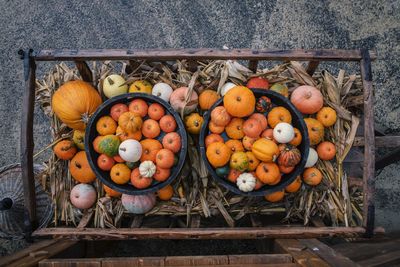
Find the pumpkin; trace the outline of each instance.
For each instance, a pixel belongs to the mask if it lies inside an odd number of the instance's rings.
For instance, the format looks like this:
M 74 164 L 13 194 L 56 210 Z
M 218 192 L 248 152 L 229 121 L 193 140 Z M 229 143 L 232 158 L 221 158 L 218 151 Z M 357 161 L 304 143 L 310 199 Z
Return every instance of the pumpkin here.
M 288 143 L 294 146 L 297 146 L 301 144 L 302 140 L 302 135 L 300 131 L 296 128 L 293 128 L 294 132 L 294 138 Z
M 243 126 L 244 120 L 240 118 L 234 118 L 226 125 L 225 130 L 226 133 L 229 138 L 234 139 L 236 140 L 241 139 L 244 137 Z
M 303 181 L 307 184 L 313 186 L 315 186 L 321 183 L 322 179 L 322 174 L 317 168 L 313 167 L 309 168 L 306 168 L 303 173 Z
M 263 89 L 267 90 L 269 87 L 269 83 L 267 79 L 260 77 L 253 77 L 248 80 L 246 87 L 253 89 Z
M 235 140 L 231 139 L 224 143 L 230 148 L 230 150 L 233 152 L 231 153 L 238 152 L 244 151 L 244 148 L 241 141 L 237 140 Z M 223 143 L 223 138 L 222 141 Z
M 173 195 L 174 191 L 173 192 L 173 187 L 170 185 L 168 185 L 163 188 L 157 191 L 157 195 L 160 200 L 167 201 L 171 199 Z
M 96 202 L 97 196 L 96 190 L 91 185 L 85 184 L 76 184 L 72 189 L 70 193 L 70 198 L 71 204 L 75 207 L 79 209 L 87 209 L 93 206 L 94 203 Z
M 258 138 L 252 138 L 248 136 L 244 136 L 242 140 L 242 143 L 245 149 L 248 150 L 252 150 L 252 147 L 254 143 L 257 139 Z
M 113 158 L 115 162 L 122 163 L 124 163 L 126 161 L 122 159 L 119 155 L 115 155 Z
M 136 162 L 141 158 L 142 152 L 142 147 L 140 143 L 136 140 L 129 139 L 122 142 L 119 147 L 118 152 L 122 159 L 128 162 Z
M 117 124 L 111 116 L 103 116 L 98 120 L 96 124 L 96 128 L 97 132 L 101 135 L 110 135 L 115 134 L 117 126 Z
M 290 145 L 280 145 L 281 148 L 279 157 L 278 158 L 278 164 L 281 165 L 288 167 L 293 167 L 299 163 L 301 159 L 301 154 L 299 150 L 295 147 Z
M 106 135 L 108 136 L 104 136 L 99 143 L 99 149 L 100 153 L 102 153 L 112 157 L 118 154 L 118 148 L 120 145 L 120 138 L 115 135 Z
M 133 139 L 139 141 L 141 140 L 142 136 L 142 131 L 139 131 L 141 130 L 132 133 L 128 133 L 123 130 L 122 129 L 119 125 L 116 130 L 116 134 L 119 138 L 121 142 L 129 139 Z
M 261 96 L 261 97 L 257 99 L 256 105 L 255 107 L 258 112 L 263 113 L 270 111 L 272 108 L 272 103 L 271 99 L 265 96 Z
M 218 126 L 224 126 L 228 125 L 231 119 L 231 117 L 225 108 L 226 107 L 220 106 L 216 107 L 211 111 L 211 121 L 215 123 Z
M 150 178 L 151 177 L 155 174 L 156 170 L 156 168 L 155 164 L 151 161 L 143 161 L 139 166 L 139 171 L 141 176 Z
M 157 103 L 152 103 L 148 108 L 148 114 L 151 119 L 158 121 L 165 115 L 165 110 L 163 106 Z
M 142 132 L 145 137 L 148 138 L 152 139 L 157 137 L 160 133 L 160 128 L 158 122 L 152 119 L 148 119 L 144 121 L 142 125 Z
M 261 138 L 254 142 L 251 150 L 256 157 L 258 159 L 264 162 L 271 162 L 275 161 L 279 154 L 279 150 L 277 145 L 272 141 L 264 138 Z
M 282 107 L 274 107 L 268 114 L 268 118 L 267 119 L 269 124 L 273 129 L 278 123 L 285 122 L 291 124 L 292 118 L 291 114 L 290 113 L 286 108 Z
M 139 189 L 143 189 L 148 188 L 151 184 L 153 180 L 151 177 L 146 177 L 142 175 L 141 174 L 139 168 L 135 168 L 131 173 L 130 178 L 131 184 L 135 187 Z
M 236 184 L 237 180 L 237 179 L 242 173 L 241 171 L 234 169 L 230 169 L 230 170 L 228 174 L 227 179 L 231 182 Z
M 291 193 L 297 192 L 301 187 L 302 183 L 301 177 L 299 176 L 297 176 L 295 180 L 292 183 L 285 187 L 285 191 Z
M 197 113 L 193 113 L 188 116 L 185 117 L 185 125 L 188 132 L 192 134 L 199 134 L 204 121 L 203 117 L 201 116 Z
M 181 148 L 181 138 L 179 134 L 175 132 L 170 132 L 172 133 L 168 133 L 163 137 L 162 142 L 163 147 L 170 150 L 175 153 L 179 152 Z
M 200 107 L 202 110 L 206 110 L 210 109 L 213 104 L 219 99 L 219 96 L 216 91 L 207 89 L 209 90 L 205 90 L 200 94 L 199 99 L 199 103 Z
M 226 177 L 229 173 L 230 169 L 228 165 L 218 168 L 215 169 L 216 174 L 221 177 Z
M 167 149 L 162 149 L 158 151 L 156 155 L 156 164 L 161 168 L 167 169 L 172 167 L 174 164 L 174 156 L 173 152 Z
M 100 169 L 106 171 L 110 171 L 113 166 L 114 166 L 115 162 L 113 158 L 106 155 L 106 154 L 102 154 L 98 157 L 97 162 L 97 164 Z
M 215 122 L 210 121 L 208 126 L 210 131 L 210 132 L 218 134 L 222 134 L 220 133 L 224 132 L 225 128 L 224 126 L 219 126 L 214 123 Z
M 248 118 L 243 124 L 243 133 L 247 136 L 254 138 L 258 138 L 263 130 L 261 124 L 257 121 L 259 120 Z
M 196 107 L 197 107 L 198 97 L 197 93 L 193 90 L 192 90 L 191 94 L 190 99 L 188 99 L 188 103 L 186 105 L 186 99 L 190 97 L 189 96 L 189 91 L 188 87 L 181 87 L 174 90 L 171 95 L 169 101 L 173 109 L 179 113 L 182 113 L 182 109 L 184 114 L 189 114 L 195 111 Z
M 127 93 L 128 89 L 128 86 L 126 85 L 126 81 L 122 76 L 115 74 L 113 74 L 108 76 L 104 79 L 102 88 L 104 94 L 107 98 L 111 98 L 115 96 Z
M 131 171 L 129 167 L 122 163 L 116 163 L 111 169 L 110 173 L 110 177 L 113 182 L 117 184 L 124 184 L 128 183 L 130 179 Z
M 256 177 L 256 184 L 254 188 L 254 190 L 258 190 L 263 186 L 265 185 Z M 251 173 L 255 176 L 254 172 Z
M 246 152 L 245 152 L 247 156 L 249 164 L 248 169 L 250 171 L 254 171 L 256 169 L 260 162 L 255 156 L 252 152 L 248 151 Z
M 310 145 L 316 145 L 321 142 L 324 136 L 324 126 L 317 120 L 313 118 L 305 118 L 304 120 L 307 126 L 309 138 L 310 140 Z
M 213 134 L 213 133 L 209 135 L 205 138 L 205 146 L 208 147 L 211 143 L 218 142 L 224 142 L 224 139 L 218 134 Z
M 321 142 L 317 147 L 317 152 L 320 159 L 325 160 L 330 160 L 334 158 L 336 154 L 336 149 L 334 144 L 330 142 L 326 141 L 325 142 Z
M 103 137 L 104 136 L 98 136 L 94 139 L 93 144 L 93 148 L 97 153 L 101 153 L 99 149 L 99 144 Z M 118 131 L 117 134 L 118 136 Z M 117 128 L 118 130 L 118 127 Z
M 264 130 L 261 135 L 261 137 L 265 138 L 274 142 L 276 143 L 278 142 L 274 139 L 273 134 L 273 129 L 269 128 L 269 129 Z
M 138 161 L 136 162 L 125 162 L 125 164 L 128 168 L 132 170 L 140 166 L 140 162 Z
M 119 197 L 123 194 L 121 193 L 116 191 L 105 185 L 103 185 L 103 188 L 107 196 L 112 197 L 118 198 Z
M 279 169 L 281 173 L 287 174 L 291 173 L 294 169 L 295 168 L 294 166 L 290 167 L 282 165 L 278 165 Z
M 270 202 L 277 202 L 281 201 L 284 197 L 284 190 L 280 191 L 278 191 L 264 196 L 265 200 L 269 201 Z
M 153 139 L 145 139 L 139 142 L 142 148 L 142 154 L 140 158 L 141 163 L 142 162 L 148 160 L 155 162 L 156 162 L 156 155 L 160 149 L 161 150 L 163 148 L 162 144 L 157 140 Z
M 230 168 L 235 169 L 236 169 L 243 172 L 244 171 L 248 169 L 249 164 L 247 156 L 245 152 L 240 152 L 234 152 L 231 157 L 230 160 Z
M 170 169 L 165 169 L 161 168 L 158 166 L 156 166 L 156 171 L 154 175 L 153 174 L 153 178 L 157 181 L 161 182 L 167 180 L 170 175 Z
M 244 192 L 249 192 L 254 190 L 256 184 L 256 180 L 255 176 L 250 173 L 243 173 L 239 175 L 236 182 L 238 189 Z
M 288 87 L 286 85 L 278 83 L 276 83 L 272 85 L 270 89 L 272 91 L 274 91 L 286 97 L 290 96 L 289 95 L 288 91 Z
M 129 213 L 136 214 L 142 214 L 146 213 L 152 209 L 156 203 L 156 197 L 154 193 L 149 193 L 151 194 L 141 195 L 131 195 L 123 194 L 121 198 L 121 201 L 123 206 Z
M 129 111 L 128 106 L 124 104 L 120 103 L 119 103 L 112 106 L 110 111 L 110 115 L 115 121 L 119 121 L 118 120 L 120 116 L 121 115 L 126 112 Z
M 152 87 L 151 83 L 145 80 L 137 80 L 132 83 L 129 88 L 129 93 L 141 93 L 152 94 Z
M 148 112 L 148 106 L 146 102 L 142 99 L 134 99 L 129 105 L 128 107 L 129 111 L 137 114 L 141 116 L 142 118 L 146 116 Z
M 167 133 L 175 131 L 177 124 L 173 116 L 169 114 L 167 114 L 160 119 L 159 123 L 161 130 Z
M 249 119 L 253 119 L 257 120 L 260 125 L 262 129 L 263 130 L 264 130 L 268 127 L 268 123 L 266 118 L 267 117 L 260 113 L 256 113 L 252 114 L 249 118 Z
M 329 107 L 323 107 L 323 108 L 319 110 L 316 117 L 319 122 L 321 122 L 324 127 L 329 127 L 334 125 L 337 119 L 337 115 L 335 110 L 333 108 Z
M 143 122 L 141 117 L 137 114 L 129 111 L 120 115 L 119 119 L 118 120 L 118 124 L 122 129 L 124 132 L 129 133 L 133 133 L 139 131 L 140 131 Z
M 89 183 L 93 182 L 96 178 L 96 177 L 89 164 L 85 151 L 80 151 L 72 158 L 70 163 L 69 165 L 69 169 L 72 177 L 77 181 L 81 183 Z
M 257 166 L 256 171 L 256 175 L 260 181 L 265 184 L 274 185 L 278 179 L 279 181 L 281 176 L 278 165 L 274 163 L 268 163 L 262 162 Z
M 56 156 L 60 159 L 64 160 L 68 160 L 72 159 L 77 152 L 77 149 L 73 141 L 67 140 L 63 140 L 59 142 L 54 146 L 53 150 Z
M 227 111 L 231 116 L 238 117 L 242 118 L 250 115 L 254 112 L 255 106 L 255 101 L 256 103 L 255 97 L 252 91 L 246 87 L 242 86 L 236 86 L 230 90 L 225 95 L 223 99 L 223 104 Z
M 293 126 L 287 123 L 283 122 L 279 123 L 278 123 L 273 130 L 273 138 L 279 143 L 288 143 L 293 140 L 294 136 L 294 131 Z
M 307 85 L 303 85 L 298 87 L 292 92 L 290 100 L 297 109 L 304 114 L 313 114 L 317 112 L 322 108 L 323 104 L 323 97 L 320 91 L 316 88 L 312 86 Z
M 158 83 L 154 85 L 152 91 L 152 95 L 156 96 L 167 102 L 169 102 L 170 97 L 173 91 L 172 87 L 169 85 L 165 83 Z
M 223 96 L 230 90 L 235 87 L 236 87 L 236 84 L 229 82 L 225 83 L 221 88 L 221 92 L 220 90 L 222 96 Z
M 231 155 L 231 151 L 227 145 L 222 142 L 216 142 L 209 145 L 206 150 L 206 155 L 208 160 L 213 167 L 221 167 L 225 165 L 229 160 Z
M 85 131 L 78 130 L 74 130 L 72 140 L 73 138 L 74 143 L 80 150 L 84 150 L 85 148 L 84 139 L 85 141 Z
M 318 155 L 314 148 L 309 147 L 309 152 L 307 160 L 305 166 L 305 168 L 308 168 L 313 166 L 317 163 L 318 159 Z

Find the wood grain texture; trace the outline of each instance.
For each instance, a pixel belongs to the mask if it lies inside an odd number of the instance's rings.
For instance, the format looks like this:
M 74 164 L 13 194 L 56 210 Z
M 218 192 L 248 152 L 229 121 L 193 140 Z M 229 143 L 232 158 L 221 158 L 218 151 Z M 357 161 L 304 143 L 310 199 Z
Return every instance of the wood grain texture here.
M 40 267 L 102 267 L 102 263 L 100 259 L 49 259 L 47 260 L 43 260 L 37 265 Z
M 400 136 L 375 136 L 375 147 L 383 147 L 390 148 L 399 147 L 400 145 Z M 364 146 L 365 144 L 365 138 L 360 136 L 356 136 L 354 140 L 353 146 Z

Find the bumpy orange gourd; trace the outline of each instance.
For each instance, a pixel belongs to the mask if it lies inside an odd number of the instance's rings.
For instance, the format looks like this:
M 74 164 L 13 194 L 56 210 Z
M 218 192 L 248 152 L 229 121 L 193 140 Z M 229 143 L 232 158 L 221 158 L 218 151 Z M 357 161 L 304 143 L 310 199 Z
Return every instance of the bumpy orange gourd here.
M 101 135 L 110 135 L 115 133 L 116 132 L 117 124 L 111 116 L 103 116 L 98 120 L 96 124 L 96 128 L 97 132 Z
M 141 140 L 142 136 L 142 132 L 140 130 L 132 133 L 125 132 L 119 125 L 116 130 L 116 134 L 119 138 L 121 142 L 129 139 L 133 139 L 139 141 Z
M 312 145 L 316 145 L 321 142 L 324 136 L 324 126 L 317 120 L 313 118 L 305 118 L 304 120 L 307 126 L 310 143 Z
M 96 179 L 95 174 L 92 170 L 87 159 L 85 151 L 80 151 L 73 157 L 70 163 L 69 169 L 72 177 L 77 181 L 81 183 L 90 183 L 94 181 Z
M 211 121 L 215 123 L 215 125 L 220 126 L 225 126 L 230 122 L 231 118 L 230 114 L 227 111 L 224 106 L 217 106 L 219 107 L 215 107 L 211 112 Z
M 318 145 L 316 150 L 320 159 L 325 160 L 330 160 L 334 158 L 336 154 L 336 149 L 334 144 L 328 141 L 323 141 L 325 142 L 322 142 Z
M 290 113 L 286 108 L 282 107 L 274 107 L 268 114 L 268 122 L 272 129 L 273 128 L 277 125 L 277 124 L 281 122 L 285 122 L 291 124 L 292 118 L 291 114 Z
M 243 126 L 244 120 L 240 118 L 233 118 L 225 128 L 226 134 L 227 134 L 229 138 L 234 139 L 236 140 L 241 139 L 244 137 Z
M 231 155 L 231 151 L 227 145 L 221 142 L 216 142 L 211 144 L 207 147 L 206 154 L 208 160 L 213 167 L 221 167 L 225 165 L 229 160 Z
M 292 128 L 294 129 L 294 137 L 290 143 L 288 143 L 294 146 L 297 146 L 301 144 L 302 140 L 302 136 L 300 131 L 296 128 Z
M 276 145 L 273 141 L 263 138 L 261 138 L 254 142 L 252 146 L 252 151 L 255 156 L 260 160 L 264 162 L 273 162 L 277 158 L 279 154 L 279 150 L 277 144 Z
M 199 103 L 200 107 L 202 110 L 206 110 L 210 109 L 213 104 L 219 99 L 219 96 L 216 91 L 208 89 L 202 92 L 199 97 Z
M 155 162 L 156 162 L 156 154 L 159 153 L 157 152 L 163 148 L 162 144 L 157 140 L 153 139 L 145 139 L 141 141 L 140 142 L 140 143 L 142 147 L 142 154 L 140 160 L 141 162 L 149 160 Z
M 264 130 L 261 135 L 261 137 L 265 138 L 274 142 L 276 143 L 278 142 L 274 139 L 273 134 L 273 129 L 269 128 L 269 129 Z
M 77 152 L 77 149 L 73 141 L 67 140 L 63 140 L 59 142 L 54 146 L 53 150 L 57 157 L 63 160 L 69 160 L 74 157 L 74 156 Z
M 329 127 L 334 125 L 337 119 L 337 115 L 335 110 L 330 107 L 324 107 L 320 110 L 319 110 L 316 117 L 318 121 L 322 123 L 325 127 Z
M 91 115 L 95 112 L 97 108 L 102 102 L 101 98 L 97 90 L 87 82 L 78 80 L 76 81 L 69 81 L 64 84 L 53 94 L 52 101 L 52 109 L 58 118 L 69 127 L 76 130 L 84 130 L 88 122 Z
M 307 184 L 313 186 L 315 186 L 321 183 L 322 179 L 322 173 L 317 168 L 313 167 L 309 168 L 306 168 L 304 172 L 303 173 L 303 181 Z
M 123 129 L 122 130 L 128 133 L 133 133 L 141 130 L 142 124 L 143 122 L 141 116 L 133 112 L 128 111 L 119 116 L 118 122 L 119 126 Z
M 231 139 L 224 143 L 231 149 L 232 153 L 237 152 L 245 151 L 244 150 L 244 148 L 241 141 L 237 140 L 235 140 Z
M 252 146 L 257 139 L 258 138 L 252 138 L 248 136 L 244 136 L 242 140 L 242 143 L 245 149 L 247 150 L 251 150 L 252 148 Z
M 254 112 L 256 100 L 254 95 L 252 91 L 248 88 L 244 86 L 236 86 L 229 90 L 224 96 L 223 102 L 226 109 L 231 116 L 243 118 L 242 117 L 250 116 Z
M 323 104 L 323 97 L 320 91 L 316 88 L 312 86 L 307 85 L 303 85 L 298 87 L 292 92 L 290 100 L 297 109 L 304 114 L 313 114 L 317 112 L 322 108 Z

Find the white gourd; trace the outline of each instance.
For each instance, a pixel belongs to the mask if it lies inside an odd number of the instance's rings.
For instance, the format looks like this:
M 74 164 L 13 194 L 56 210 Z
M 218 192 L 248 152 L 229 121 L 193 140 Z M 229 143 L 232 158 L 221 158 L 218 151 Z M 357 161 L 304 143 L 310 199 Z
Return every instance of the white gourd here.
M 140 158 L 142 154 L 142 148 L 141 144 L 137 141 L 135 140 L 129 139 L 124 141 L 120 144 L 118 152 L 120 157 L 124 160 L 128 162 L 137 162 Z
M 126 83 L 126 81 L 122 76 L 115 74 L 113 74 L 106 77 L 103 82 L 103 87 L 102 87 L 104 95 L 108 98 L 111 98 L 118 95 L 124 94 L 128 92 L 128 86 L 124 83 Z
M 253 191 L 256 185 L 256 179 L 252 174 L 248 173 L 242 173 L 237 179 L 237 185 L 240 190 L 244 192 L 248 192 Z
M 279 143 L 283 143 L 282 144 L 291 142 L 293 139 L 295 135 L 293 126 L 288 123 L 284 122 L 280 122 L 282 123 L 278 123 L 273 130 L 273 136 L 275 140 Z
M 168 102 L 173 91 L 172 87 L 169 85 L 165 83 L 159 83 L 155 84 L 152 90 L 152 95 L 156 96 L 164 100 L 164 101 Z
M 143 161 L 139 166 L 139 171 L 141 176 L 145 177 L 150 178 L 154 175 L 156 171 L 156 167 L 154 163 L 151 161 Z
M 224 84 L 221 88 L 221 95 L 223 96 L 231 89 L 236 86 L 234 83 L 228 82 Z
M 318 160 L 318 155 L 315 149 L 310 147 L 308 156 L 305 166 L 305 168 L 313 167 L 317 162 Z

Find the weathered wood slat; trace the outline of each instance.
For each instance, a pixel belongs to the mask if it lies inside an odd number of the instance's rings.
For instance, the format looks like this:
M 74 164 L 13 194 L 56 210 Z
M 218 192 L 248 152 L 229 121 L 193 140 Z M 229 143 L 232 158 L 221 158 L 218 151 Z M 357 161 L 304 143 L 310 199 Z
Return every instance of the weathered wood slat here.
M 46 260 L 42 260 L 38 265 L 40 267 L 101 267 L 103 266 L 101 260 L 102 259 L 50 259 Z M 137 265 L 128 265 L 131 266 L 139 266 Z M 119 265 L 119 267 L 124 267 L 122 266 Z
M 345 50 L 331 49 L 309 50 L 263 50 L 241 49 L 206 49 L 164 49 L 160 50 L 154 49 L 140 50 L 130 49 L 126 50 L 120 49 L 103 49 L 81 50 L 40 50 L 34 54 L 35 59 L 39 61 L 66 60 L 127 60 L 138 59 L 161 60 L 191 59 L 195 60 L 212 59 L 232 59 L 255 60 L 292 60 L 315 61 L 322 60 L 345 61 L 358 61 L 362 59 L 361 50 Z M 371 51 L 371 59 L 376 58 L 375 53 Z
M 397 148 L 387 154 L 383 156 L 377 160 L 375 166 L 376 170 L 378 170 L 382 169 L 387 166 L 393 163 L 400 161 L 400 148 Z
M 377 266 L 392 266 L 396 263 L 399 264 L 400 262 L 400 251 L 398 250 L 386 253 L 382 255 L 376 256 L 359 262 L 360 266 L 376 267 Z
M 270 264 L 287 263 L 291 263 L 293 259 L 289 254 L 251 254 L 247 255 L 230 255 L 228 256 L 229 262 L 229 264 L 238 264 L 236 265 L 242 264 L 243 266 L 247 266 L 247 264 Z
M 375 136 L 375 146 L 378 147 L 389 147 L 387 148 L 399 147 L 400 145 L 400 136 Z M 365 138 L 360 136 L 356 136 L 354 141 L 353 146 L 364 146 L 365 144 Z

